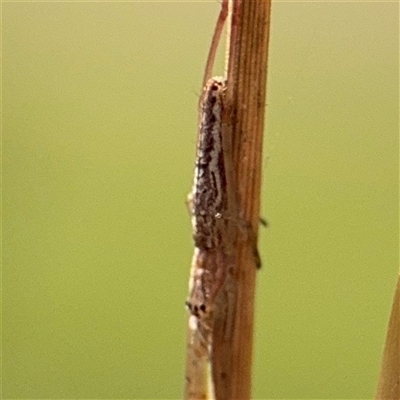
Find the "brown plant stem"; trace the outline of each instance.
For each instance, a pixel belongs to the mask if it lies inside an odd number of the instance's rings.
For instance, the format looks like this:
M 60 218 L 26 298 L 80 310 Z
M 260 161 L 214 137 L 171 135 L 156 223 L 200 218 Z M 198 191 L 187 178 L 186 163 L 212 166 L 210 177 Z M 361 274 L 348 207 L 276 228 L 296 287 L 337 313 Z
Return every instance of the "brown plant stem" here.
M 230 124 L 232 139 L 233 168 L 236 180 L 239 215 L 248 229 L 242 229 L 234 250 L 236 258 L 236 269 L 232 278 L 236 289 L 233 327 L 233 337 L 228 340 L 222 337 L 225 328 L 217 324 L 214 328 L 213 340 L 214 354 L 213 366 L 214 382 L 220 382 L 215 388 L 216 400 L 241 399 L 251 399 L 251 372 L 253 345 L 253 325 L 256 267 L 255 249 L 259 222 L 262 160 L 262 150 L 266 96 L 267 63 L 271 0 L 229 0 L 229 10 L 228 27 L 229 47 L 227 57 L 227 84 L 226 103 L 230 111 Z
M 387 332 L 386 340 L 378 386 L 375 399 L 380 400 L 387 399 L 396 400 L 400 400 L 400 274 L 398 278 L 392 309 Z

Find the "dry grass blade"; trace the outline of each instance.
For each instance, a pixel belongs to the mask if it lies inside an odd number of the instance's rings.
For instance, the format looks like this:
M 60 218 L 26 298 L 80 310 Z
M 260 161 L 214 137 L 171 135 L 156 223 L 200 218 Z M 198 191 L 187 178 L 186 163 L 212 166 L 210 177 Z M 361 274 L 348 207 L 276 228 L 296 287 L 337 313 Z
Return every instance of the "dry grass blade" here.
M 259 223 L 262 158 L 262 149 L 266 96 L 266 81 L 270 12 L 271 1 L 254 1 L 230 0 L 228 24 L 229 42 L 226 103 L 229 110 L 232 146 L 233 172 L 235 176 L 239 215 L 240 219 L 249 229 L 239 229 L 239 238 L 236 242 L 234 251 L 236 263 L 236 268 L 233 274 L 231 287 L 235 287 L 235 297 L 233 307 L 227 314 L 233 316 L 233 330 L 231 335 L 226 329 L 231 323 L 222 321 L 214 327 L 213 340 L 213 378 L 216 383 L 215 388 L 216 399 L 249 399 L 251 395 L 251 378 L 255 277 L 256 273 L 254 251 Z
M 207 81 L 200 104 L 200 124 L 194 183 L 189 203 L 191 210 L 195 249 L 187 304 L 190 315 L 185 399 L 189 400 L 214 398 L 218 400 L 249 399 L 251 394 L 251 372 L 255 279 L 257 259 L 256 254 L 257 233 L 259 222 L 262 159 L 261 155 L 264 120 L 270 8 L 270 1 L 223 0 L 221 12 L 211 46 L 205 72 L 205 81 L 211 71 L 217 44 L 226 14 L 229 7 L 227 78 L 227 87 L 224 79 L 214 78 Z
M 387 332 L 386 341 L 383 357 L 380 376 L 376 396 L 376 400 L 381 400 L 385 399 L 396 400 L 400 400 L 400 276 L 399 274 L 389 323 Z

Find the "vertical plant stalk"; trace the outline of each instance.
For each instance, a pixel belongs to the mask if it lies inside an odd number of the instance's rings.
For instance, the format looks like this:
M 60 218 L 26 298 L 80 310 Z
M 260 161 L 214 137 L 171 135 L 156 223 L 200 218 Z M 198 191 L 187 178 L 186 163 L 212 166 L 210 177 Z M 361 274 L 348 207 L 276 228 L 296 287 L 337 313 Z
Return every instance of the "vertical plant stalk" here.
M 194 186 L 189 199 L 195 245 L 187 304 L 189 312 L 188 341 L 185 394 L 185 400 L 211 399 L 222 400 L 249 399 L 251 394 L 251 375 L 255 274 L 258 261 L 256 248 L 260 203 L 262 137 L 263 133 L 266 87 L 266 70 L 270 7 L 270 1 L 248 0 L 222 0 L 222 6 L 207 60 L 204 78 L 205 85 L 200 103 L 200 125 L 197 151 Z M 210 78 L 216 49 L 229 8 L 227 75 L 228 83 L 222 78 Z
M 400 274 L 398 278 L 392 309 L 387 332 L 386 341 L 381 368 L 381 372 L 375 399 L 380 400 L 387 399 L 396 400 L 400 400 Z
M 242 229 L 238 229 L 238 236 L 234 250 L 236 265 L 232 277 L 235 289 L 234 304 L 233 336 L 227 339 L 225 333 L 226 329 L 222 321 L 214 326 L 213 339 L 213 380 L 218 383 L 215 387 L 216 400 L 241 399 L 251 399 L 251 373 L 253 346 L 253 328 L 256 263 L 255 253 L 260 213 L 260 202 L 263 134 L 266 98 L 267 62 L 269 33 L 271 0 L 229 0 L 228 34 L 229 44 L 227 55 L 227 79 L 226 102 L 232 145 L 233 172 L 235 176 L 239 216 L 238 225 L 245 225 Z

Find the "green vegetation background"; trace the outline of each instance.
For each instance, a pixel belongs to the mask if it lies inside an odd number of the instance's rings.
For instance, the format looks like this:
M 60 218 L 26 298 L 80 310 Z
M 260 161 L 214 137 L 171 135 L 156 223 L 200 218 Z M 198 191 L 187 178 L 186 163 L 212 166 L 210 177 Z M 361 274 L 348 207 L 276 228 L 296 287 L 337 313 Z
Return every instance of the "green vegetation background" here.
M 190 226 L 184 200 L 191 186 L 196 134 L 198 96 L 207 50 L 220 5 L 217 1 L 183 2 L 11 2 L 2 4 L 3 66 L 3 354 L 3 398 L 15 399 L 120 398 L 173 399 L 182 397 L 186 316 L 184 307 L 192 248 Z M 260 249 L 265 266 L 258 274 L 254 369 L 254 398 L 372 398 L 375 388 L 398 265 L 398 129 L 399 3 L 275 2 L 272 9 L 266 138 L 264 152 L 262 213 L 271 225 L 260 233 Z M 216 73 L 222 73 L 222 55 Z

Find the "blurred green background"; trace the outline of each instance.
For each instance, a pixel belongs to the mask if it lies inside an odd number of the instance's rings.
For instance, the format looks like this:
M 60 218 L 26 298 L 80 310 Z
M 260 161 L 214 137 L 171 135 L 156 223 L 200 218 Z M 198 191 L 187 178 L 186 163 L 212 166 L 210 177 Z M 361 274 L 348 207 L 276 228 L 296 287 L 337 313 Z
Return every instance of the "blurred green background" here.
M 3 398 L 16 399 L 118 398 L 175 399 L 182 396 L 184 369 L 186 316 L 184 307 L 192 248 L 190 225 L 184 201 L 191 186 L 197 121 L 197 102 L 207 50 L 220 6 L 218 2 L 7 2 L 2 4 L 3 130 Z M 260 233 L 260 249 L 265 267 L 258 273 L 253 398 L 371 398 L 374 393 L 398 266 L 398 197 L 399 5 L 395 3 L 275 2 L 272 9 L 266 136 L 264 152 L 262 213 L 271 225 Z M 223 62 L 221 55 L 215 72 L 221 75 Z

